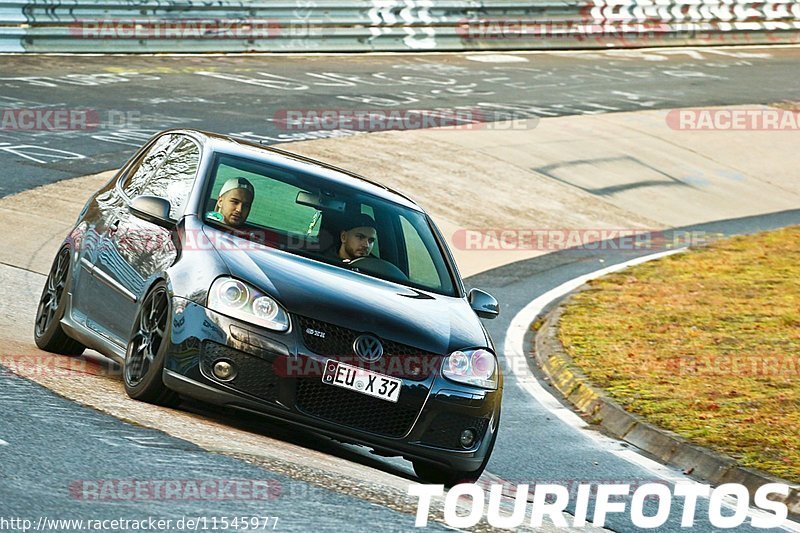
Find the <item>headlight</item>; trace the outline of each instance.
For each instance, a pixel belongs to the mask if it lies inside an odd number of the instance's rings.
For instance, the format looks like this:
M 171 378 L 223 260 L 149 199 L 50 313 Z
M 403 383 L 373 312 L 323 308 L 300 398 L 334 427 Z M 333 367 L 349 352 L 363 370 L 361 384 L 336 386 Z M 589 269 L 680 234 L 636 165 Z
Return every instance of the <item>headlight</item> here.
M 497 389 L 497 363 L 494 354 L 484 349 L 456 351 L 443 360 L 442 372 L 444 376 L 454 381 L 491 389 Z
M 245 306 L 249 300 L 249 290 L 245 284 L 235 279 L 223 279 L 216 292 L 219 297 L 219 301 L 225 308 L 234 309 L 239 309 Z
M 289 320 L 288 315 L 285 311 L 274 299 L 251 286 L 239 280 L 227 277 L 221 277 L 214 281 L 211 287 L 208 298 L 208 307 L 217 312 L 276 331 L 283 332 L 289 330 Z

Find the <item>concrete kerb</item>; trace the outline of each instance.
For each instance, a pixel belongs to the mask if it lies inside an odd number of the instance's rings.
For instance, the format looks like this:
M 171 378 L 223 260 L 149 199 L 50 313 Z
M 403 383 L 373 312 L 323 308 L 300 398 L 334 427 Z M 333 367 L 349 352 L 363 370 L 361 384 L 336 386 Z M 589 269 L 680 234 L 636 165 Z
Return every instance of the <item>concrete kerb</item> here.
M 598 425 L 609 434 L 642 450 L 665 464 L 681 468 L 686 474 L 715 486 L 727 483 L 738 483 L 744 485 L 753 495 L 757 488 L 768 483 L 783 483 L 790 486 L 789 496 L 778 499 L 787 505 L 790 517 L 794 520 L 800 519 L 800 487 L 782 479 L 751 469 L 739 466 L 734 459 L 708 449 L 691 444 L 677 434 L 657 427 L 626 411 L 593 384 L 574 363 L 558 337 L 559 324 L 564 311 L 570 300 L 570 295 L 547 313 L 535 336 L 534 356 L 538 365 L 551 383 L 583 417 L 593 424 Z

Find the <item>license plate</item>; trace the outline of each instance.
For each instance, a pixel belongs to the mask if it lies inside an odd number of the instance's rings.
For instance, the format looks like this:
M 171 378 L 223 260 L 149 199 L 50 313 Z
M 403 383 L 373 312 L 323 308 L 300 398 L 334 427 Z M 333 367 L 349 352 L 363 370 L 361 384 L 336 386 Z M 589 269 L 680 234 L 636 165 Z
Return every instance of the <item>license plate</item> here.
M 402 380 L 350 365 L 333 360 L 327 360 L 325 367 L 325 371 L 322 377 L 323 383 L 340 387 L 358 392 L 391 402 L 397 402 L 402 384 Z

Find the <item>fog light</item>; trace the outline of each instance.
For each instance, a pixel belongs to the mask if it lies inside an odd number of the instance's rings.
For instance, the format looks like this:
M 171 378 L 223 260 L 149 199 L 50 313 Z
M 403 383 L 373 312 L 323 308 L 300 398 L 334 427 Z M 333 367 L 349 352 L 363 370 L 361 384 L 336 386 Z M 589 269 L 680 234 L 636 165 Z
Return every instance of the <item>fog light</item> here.
M 223 381 L 227 381 L 233 379 L 236 373 L 234 368 L 232 364 L 227 361 L 219 360 L 214 363 L 213 369 L 213 373 L 216 378 Z
M 460 443 L 463 448 L 469 448 L 473 445 L 475 441 L 476 435 L 475 431 L 472 429 L 466 429 L 462 431 L 462 432 L 459 438 Z

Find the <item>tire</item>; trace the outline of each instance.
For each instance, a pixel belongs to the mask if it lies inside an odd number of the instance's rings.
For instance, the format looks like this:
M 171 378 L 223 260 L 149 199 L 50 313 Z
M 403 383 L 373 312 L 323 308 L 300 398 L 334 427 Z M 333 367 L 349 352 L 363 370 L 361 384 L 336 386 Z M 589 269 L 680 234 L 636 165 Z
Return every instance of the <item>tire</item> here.
M 64 355 L 77 356 L 83 353 L 85 346 L 68 336 L 63 329 L 60 322 L 65 313 L 67 300 L 66 296 L 71 271 L 70 248 L 65 246 L 57 254 L 47 278 L 37 309 L 34 330 L 34 339 L 36 344 L 40 349 L 50 352 Z
M 448 469 L 437 465 L 420 461 L 413 461 L 413 467 L 416 474 L 422 481 L 431 484 L 442 484 L 448 487 L 461 483 L 473 483 L 479 478 L 485 468 L 485 465 L 474 471 L 464 471 Z
M 435 464 L 416 460 L 412 462 L 414 470 L 417 476 L 423 481 L 430 484 L 442 484 L 448 487 L 461 483 L 473 483 L 479 479 L 486 467 L 493 451 L 499 429 L 499 421 L 498 426 L 495 430 L 490 444 L 486 454 L 479 468 L 472 471 L 465 471 L 449 469 Z
M 133 399 L 158 405 L 175 406 L 179 401 L 178 395 L 163 384 L 162 374 L 170 331 L 171 313 L 170 301 L 165 284 L 161 281 L 150 290 L 144 299 L 135 319 L 127 349 L 123 373 L 123 380 L 126 393 Z

